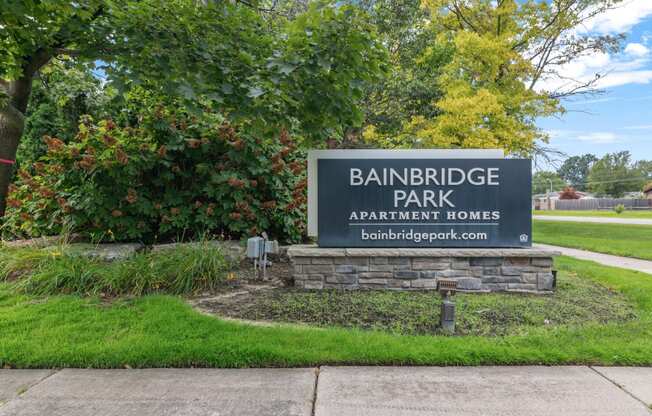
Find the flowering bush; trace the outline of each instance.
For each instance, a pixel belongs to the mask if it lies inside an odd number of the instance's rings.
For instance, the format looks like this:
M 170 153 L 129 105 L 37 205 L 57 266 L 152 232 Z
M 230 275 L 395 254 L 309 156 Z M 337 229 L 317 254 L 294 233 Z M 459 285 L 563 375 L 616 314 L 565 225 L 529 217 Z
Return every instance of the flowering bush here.
M 30 168 L 23 168 L 11 188 L 3 231 L 5 237 L 37 236 L 70 231 L 80 233 L 94 240 L 133 241 L 156 241 L 189 238 L 210 234 L 234 238 L 265 232 L 284 241 L 299 241 L 303 233 L 306 201 L 305 159 L 287 130 L 256 126 L 253 122 L 230 124 L 222 113 L 207 110 L 197 116 L 178 106 L 157 104 L 145 110 L 126 109 L 117 121 L 108 119 L 97 122 L 88 116 L 82 117 L 79 132 L 73 141 L 66 143 L 54 137 L 43 137 L 49 152 Z
M 562 200 L 571 200 L 580 199 L 581 197 L 573 187 L 566 186 L 559 194 L 559 199 Z

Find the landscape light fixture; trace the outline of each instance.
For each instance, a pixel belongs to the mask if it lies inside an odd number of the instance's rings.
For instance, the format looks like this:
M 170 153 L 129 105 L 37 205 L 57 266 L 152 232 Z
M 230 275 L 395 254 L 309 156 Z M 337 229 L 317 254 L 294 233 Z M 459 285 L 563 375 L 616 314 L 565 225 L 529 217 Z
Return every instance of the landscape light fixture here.
M 440 323 L 441 328 L 446 332 L 450 334 L 453 334 L 455 330 L 455 304 L 452 299 L 452 296 L 456 293 L 457 285 L 457 281 L 450 279 L 440 279 L 437 283 L 437 289 L 442 297 L 443 298 L 441 306 Z

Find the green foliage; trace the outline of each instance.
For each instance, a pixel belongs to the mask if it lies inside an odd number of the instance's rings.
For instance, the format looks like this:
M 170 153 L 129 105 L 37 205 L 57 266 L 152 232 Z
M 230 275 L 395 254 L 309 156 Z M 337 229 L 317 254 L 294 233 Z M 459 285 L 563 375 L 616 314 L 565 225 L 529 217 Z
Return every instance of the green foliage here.
M 622 204 L 616 204 L 618 205 L 614 206 L 614 212 L 617 212 L 615 213 L 620 214 L 624 212 L 625 210 L 625 206 Z
M 113 94 L 110 89 L 102 88 L 101 81 L 92 72 L 91 67 L 76 63 L 70 59 L 54 61 L 41 70 L 38 79 L 34 81 L 32 92 L 25 121 L 25 128 L 16 159 L 21 165 L 29 166 L 46 153 L 47 147 L 41 138 L 46 135 L 57 137 L 66 142 L 72 140 L 78 132 L 79 119 L 83 115 L 91 115 L 95 117 L 100 117 L 110 112 L 110 101 Z
M 366 0 L 355 3 L 367 11 L 373 23 L 377 27 L 380 39 L 388 50 L 388 72 L 382 80 L 368 85 L 364 103 L 367 127 L 363 135 L 367 140 L 380 147 L 418 147 L 419 144 L 406 137 L 399 137 L 405 121 L 418 116 L 434 119 L 440 112 L 435 103 L 442 97 L 438 79 L 446 62 L 450 60 L 452 49 L 435 45 L 430 48 L 441 48 L 435 53 L 431 53 L 428 60 L 420 59 L 434 36 L 427 24 L 430 17 L 428 10 L 422 7 L 419 0 Z
M 592 165 L 599 159 L 592 154 L 585 154 L 580 156 L 574 156 L 567 158 L 557 171 L 558 174 L 564 181 L 572 186 L 579 191 L 585 190 L 588 188 L 587 184 L 589 172 Z
M 47 62 L 47 57 L 57 53 L 56 49 L 72 46 L 80 47 L 80 51 L 89 56 L 99 52 L 99 44 L 88 47 L 91 44 L 100 42 L 108 44 L 108 33 L 96 25 L 98 16 L 104 14 L 113 6 L 119 7 L 124 1 L 83 0 L 78 2 L 62 0 L 39 1 L 5 0 L 0 11 L 0 78 L 11 80 L 18 79 L 26 75 L 27 66 L 33 65 L 36 57 Z
M 28 169 L 21 170 L 8 199 L 8 209 L 3 230 L 6 236 L 33 236 L 57 234 L 64 230 L 80 233 L 94 240 L 141 240 L 148 241 L 196 238 L 208 233 L 234 238 L 267 231 L 272 236 L 285 241 L 300 241 L 304 225 L 305 199 L 304 155 L 297 149 L 297 142 L 284 129 L 253 122 L 238 124 L 230 124 L 223 114 L 209 110 L 197 115 L 190 114 L 184 107 L 136 89 L 127 97 L 128 103 L 119 119 L 95 121 L 85 116 L 73 141 L 66 143 L 55 137 L 45 137 L 48 154 Z
M 628 151 L 607 154 L 592 165 L 589 174 L 589 190 L 601 196 L 609 196 L 615 198 L 621 197 L 627 192 L 633 192 L 641 190 L 646 181 L 646 177 L 631 161 L 631 155 Z
M 135 254 L 131 259 L 109 262 L 89 258 L 81 253 L 77 253 L 68 246 L 53 247 L 42 249 L 19 249 L 3 248 L 0 258 L 0 281 L 9 278 L 14 288 L 20 293 L 40 295 L 71 294 L 87 296 L 108 296 L 131 295 L 139 296 L 152 293 L 189 294 L 207 290 L 214 290 L 224 283 L 226 272 L 230 266 L 221 251 L 214 245 L 205 242 L 194 245 L 182 245 L 174 248 L 156 252 Z
M 533 175 L 532 184 L 532 194 L 545 194 L 551 191 L 560 191 L 567 186 L 566 182 L 560 178 L 558 174 L 554 172 L 548 171 L 538 171 Z
M 564 113 L 559 99 L 591 88 L 592 83 L 577 85 L 565 80 L 560 90 L 547 90 L 539 85 L 541 80 L 558 81 L 561 77 L 557 68 L 589 53 L 618 50 L 621 37 L 578 35 L 576 27 L 582 24 L 588 15 L 594 16 L 603 12 L 619 0 L 571 0 L 563 2 L 537 0 L 515 1 L 468 0 L 463 2 L 448 0 L 424 0 L 423 5 L 428 13 L 426 18 L 412 13 L 408 3 L 405 14 L 413 19 L 413 31 L 402 34 L 409 41 L 417 39 L 413 45 L 417 53 L 415 71 L 393 73 L 407 74 L 405 83 L 400 84 L 405 90 L 412 80 L 431 93 L 431 111 L 409 114 L 386 100 L 380 100 L 387 109 L 404 116 L 397 134 L 388 130 L 382 119 L 371 120 L 364 133 L 366 139 L 376 145 L 407 147 L 482 148 L 502 148 L 511 153 L 530 155 L 538 151 L 538 143 L 547 140 L 547 134 L 536 126 L 537 118 Z M 397 1 L 383 1 L 378 8 L 391 10 Z M 421 73 L 420 67 L 430 72 Z M 391 81 L 402 79 L 394 76 Z
M 227 111 L 234 120 L 260 118 L 270 123 L 293 124 L 306 138 L 317 140 L 340 135 L 344 126 L 362 124 L 362 114 L 358 106 L 364 84 L 375 80 L 380 73 L 384 49 L 376 40 L 373 30 L 357 7 L 315 3 L 305 12 L 285 24 L 266 25 L 256 10 L 241 3 L 211 2 L 203 5 L 187 0 L 168 1 L 150 0 L 114 12 L 115 24 L 125 36 L 116 36 L 116 65 L 106 66 L 107 73 L 116 86 L 123 87 L 136 83 L 152 85 L 160 89 L 161 93 L 183 97 L 191 104 L 198 100 L 209 101 Z

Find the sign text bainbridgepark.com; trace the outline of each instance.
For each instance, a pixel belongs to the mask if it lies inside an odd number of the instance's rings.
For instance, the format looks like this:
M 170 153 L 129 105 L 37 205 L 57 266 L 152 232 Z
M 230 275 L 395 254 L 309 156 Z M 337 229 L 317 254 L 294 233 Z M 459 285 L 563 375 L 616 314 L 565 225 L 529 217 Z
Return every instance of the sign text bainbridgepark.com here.
M 323 247 L 518 247 L 531 246 L 531 162 L 523 159 L 319 159 L 318 164 L 318 244 Z

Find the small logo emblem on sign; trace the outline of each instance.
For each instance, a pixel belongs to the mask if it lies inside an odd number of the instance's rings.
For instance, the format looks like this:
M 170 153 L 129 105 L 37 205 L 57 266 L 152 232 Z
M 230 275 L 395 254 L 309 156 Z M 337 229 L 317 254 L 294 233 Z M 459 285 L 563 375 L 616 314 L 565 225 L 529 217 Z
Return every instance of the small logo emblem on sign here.
M 520 241 L 526 243 L 524 242 L 528 242 L 529 238 L 530 237 L 526 234 L 521 234 L 520 237 Z

